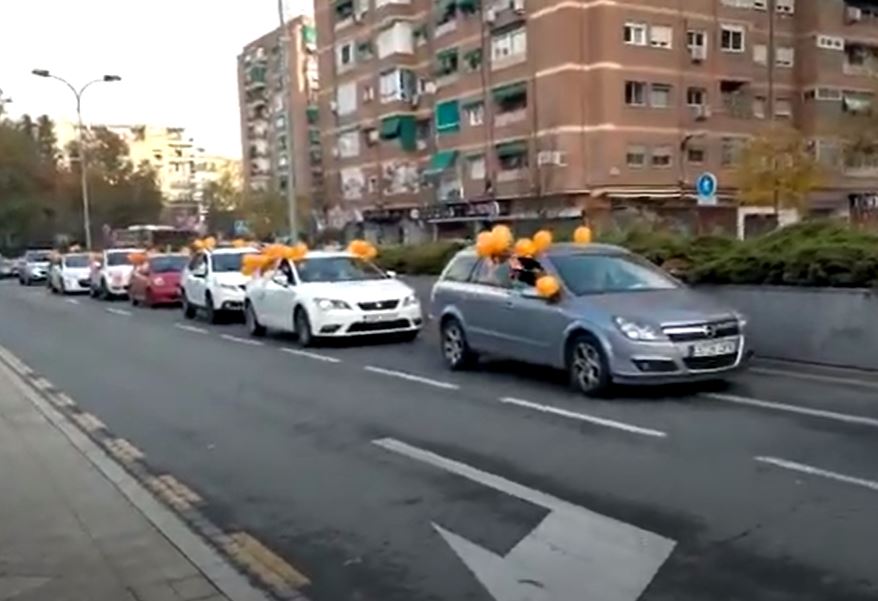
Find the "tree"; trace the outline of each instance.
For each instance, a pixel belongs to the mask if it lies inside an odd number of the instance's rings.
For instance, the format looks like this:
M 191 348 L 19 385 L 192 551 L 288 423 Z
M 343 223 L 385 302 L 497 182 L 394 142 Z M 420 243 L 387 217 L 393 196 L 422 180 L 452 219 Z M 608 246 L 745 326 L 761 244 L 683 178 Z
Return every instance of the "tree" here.
M 253 235 L 260 240 L 270 240 L 283 233 L 287 228 L 287 202 L 285 196 L 276 191 L 270 190 L 263 191 L 251 191 L 244 199 L 242 209 L 242 216 L 246 221 Z
M 778 126 L 771 128 L 765 133 L 751 139 L 744 147 L 735 168 L 735 174 L 739 191 L 739 197 L 744 205 L 773 206 L 776 216 L 781 208 L 801 208 L 811 191 L 820 184 L 822 177 L 821 169 L 805 138 L 793 128 Z
M 46 115 L 42 115 L 37 120 L 35 132 L 35 137 L 38 151 L 44 163 L 48 166 L 55 168 L 58 160 L 57 138 L 54 129 L 54 124 L 50 118 Z

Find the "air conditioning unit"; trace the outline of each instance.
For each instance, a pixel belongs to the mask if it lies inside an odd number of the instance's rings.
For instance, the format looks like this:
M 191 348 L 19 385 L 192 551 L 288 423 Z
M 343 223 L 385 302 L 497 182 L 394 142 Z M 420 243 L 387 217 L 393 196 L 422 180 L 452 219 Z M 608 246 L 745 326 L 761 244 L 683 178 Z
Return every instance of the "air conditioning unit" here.
M 845 18 L 847 23 L 856 23 L 861 21 L 863 16 L 862 13 L 862 9 L 856 6 L 846 6 L 845 11 Z
M 484 11 L 484 21 L 489 24 L 495 23 L 496 17 L 496 9 L 492 6 Z
M 700 63 L 707 59 L 707 50 L 706 46 L 692 46 L 689 50 L 691 59 L 693 63 Z
M 333 113 L 337 113 L 338 109 L 338 105 L 337 101 L 333 100 L 331 100 L 329 104 L 330 109 Z
M 555 166 L 567 166 L 565 151 L 549 150 L 544 151 L 540 151 L 537 155 L 537 162 L 538 166 L 554 165 Z
M 512 0 L 511 4 L 513 11 L 517 14 L 523 14 L 525 11 L 525 0 Z
M 693 116 L 696 121 L 703 121 L 707 119 L 711 116 L 711 107 L 708 105 L 697 105 L 692 107 L 693 112 Z
M 379 133 L 377 129 L 370 129 L 366 131 L 366 137 L 367 143 L 372 144 L 377 144 L 379 140 Z
M 436 83 L 433 81 L 426 81 L 423 86 L 424 94 L 435 94 L 437 89 Z

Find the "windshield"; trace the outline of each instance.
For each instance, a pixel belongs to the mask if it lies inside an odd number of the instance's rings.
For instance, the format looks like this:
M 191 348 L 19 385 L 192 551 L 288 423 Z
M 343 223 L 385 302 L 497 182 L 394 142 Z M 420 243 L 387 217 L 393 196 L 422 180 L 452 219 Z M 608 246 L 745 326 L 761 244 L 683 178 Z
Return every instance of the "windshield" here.
M 131 263 L 129 256 L 130 252 L 126 251 L 124 252 L 120 252 L 108 253 L 107 258 L 107 266 L 117 266 L 130 265 Z
M 88 255 L 69 255 L 64 258 L 64 266 L 72 268 L 84 268 L 89 266 L 89 259 Z
M 614 255 L 582 254 L 552 257 L 552 261 L 565 284 L 575 295 L 580 295 L 634 291 L 661 290 L 678 288 L 679 284 L 655 266 L 634 256 Z
M 299 277 L 303 283 L 318 282 L 337 282 L 375 280 L 382 279 L 386 277 L 378 268 L 369 262 L 351 257 L 328 257 L 309 259 L 296 264 Z
M 26 253 L 25 260 L 29 262 L 48 262 L 50 255 L 50 251 L 30 251 Z
M 183 270 L 188 261 L 187 257 L 180 255 L 175 255 L 173 256 L 168 256 L 154 257 L 150 259 L 150 269 L 152 273 L 179 273 Z
M 238 271 L 241 269 L 243 253 L 224 253 L 222 254 L 215 254 L 211 256 L 212 267 L 214 272 L 231 272 Z

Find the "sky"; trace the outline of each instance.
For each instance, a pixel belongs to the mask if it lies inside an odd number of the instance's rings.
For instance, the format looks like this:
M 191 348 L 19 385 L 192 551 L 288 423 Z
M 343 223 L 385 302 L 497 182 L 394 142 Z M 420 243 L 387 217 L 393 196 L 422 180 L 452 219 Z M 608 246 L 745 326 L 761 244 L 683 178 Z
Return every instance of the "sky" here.
M 6 107 L 11 116 L 47 114 L 56 120 L 75 120 L 75 96 L 60 82 L 31 75 L 32 68 L 46 69 L 78 86 L 108 73 L 122 76 L 122 82 L 95 84 L 83 95 L 83 119 L 89 123 L 166 125 L 185 128 L 197 144 L 209 153 L 241 157 L 236 58 L 245 44 L 278 26 L 277 0 L 0 0 L 0 91 L 14 101 Z M 284 0 L 286 16 L 313 13 L 313 0 Z

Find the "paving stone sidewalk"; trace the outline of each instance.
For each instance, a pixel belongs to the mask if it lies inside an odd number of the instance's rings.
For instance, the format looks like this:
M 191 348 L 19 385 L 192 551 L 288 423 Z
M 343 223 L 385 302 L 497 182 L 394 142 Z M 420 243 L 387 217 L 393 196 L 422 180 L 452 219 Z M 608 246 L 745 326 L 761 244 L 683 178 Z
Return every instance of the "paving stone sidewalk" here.
M 153 524 L 24 394 L 19 384 L 5 367 L 0 366 L 0 601 L 229 601 L 202 574 Z

